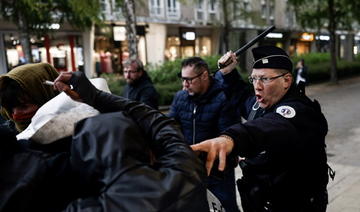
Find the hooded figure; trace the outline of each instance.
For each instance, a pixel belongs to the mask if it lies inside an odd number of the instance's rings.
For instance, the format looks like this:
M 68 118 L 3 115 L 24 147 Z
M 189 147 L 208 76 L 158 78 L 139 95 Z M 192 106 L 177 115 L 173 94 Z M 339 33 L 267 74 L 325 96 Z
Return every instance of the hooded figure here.
M 50 86 L 44 84 L 42 83 L 46 80 L 54 81 L 57 77 L 58 73 L 54 67 L 46 63 L 39 63 L 35 64 L 28 64 L 17 67 L 13 69 L 5 75 L 0 76 L 0 92 L 1 114 L 4 118 L 13 121 L 17 130 L 20 132 L 24 130 L 30 123 L 33 116 L 40 107 L 59 93 Z M 19 113 L 17 113 L 19 108 L 24 109 Z

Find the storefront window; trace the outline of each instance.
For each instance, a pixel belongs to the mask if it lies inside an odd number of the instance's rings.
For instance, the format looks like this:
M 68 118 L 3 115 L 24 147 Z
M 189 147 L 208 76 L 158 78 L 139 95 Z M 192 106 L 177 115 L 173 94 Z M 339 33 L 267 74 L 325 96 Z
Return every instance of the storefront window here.
M 191 57 L 195 55 L 194 47 L 192 46 L 184 46 L 182 47 L 181 48 L 181 53 L 183 56 L 184 57 Z
M 32 59 L 32 61 L 26 61 L 23 49 L 20 43 L 18 33 L 10 33 L 4 35 L 4 39 L 5 45 L 8 68 L 8 71 L 15 67 L 29 62 L 34 63 L 43 62 L 47 62 L 53 65 L 59 71 L 71 71 L 82 70 L 84 65 L 82 48 L 80 44 L 80 36 L 64 35 L 54 35 L 50 38 L 45 36 L 41 37 L 32 36 L 30 39 Z
M 360 36 L 355 36 L 354 39 L 355 41 L 353 49 L 354 54 L 357 55 L 360 53 Z
M 99 27 L 96 29 L 95 40 L 95 52 L 94 56 L 95 64 L 95 69 L 98 76 L 103 73 L 122 73 L 122 63 L 129 58 L 128 42 L 126 39 L 126 28 L 123 26 L 112 26 L 108 25 L 110 26 Z M 138 56 L 145 65 L 147 63 L 146 54 L 145 28 L 146 26 L 137 26 L 138 52 Z
M 195 42 L 195 51 L 196 55 L 203 56 L 207 56 L 211 55 L 211 41 L 210 37 L 202 36 L 203 37 L 198 37 Z
M 194 36 L 194 42 L 183 42 L 183 46 L 181 43 L 181 39 L 179 37 L 175 36 L 169 36 L 167 39 L 165 54 L 166 59 L 172 61 L 178 58 L 182 58 L 189 57 L 197 55 L 198 56 L 207 56 L 211 55 L 211 38 L 206 36 L 197 37 L 195 38 Z
M 297 42 L 296 47 L 296 54 L 298 55 L 305 54 L 310 52 L 311 43 L 309 42 L 303 42 L 299 41 L 301 42 Z
M 111 42 L 110 38 L 109 38 L 105 36 L 97 36 L 95 40 L 95 52 L 94 56 L 95 62 L 95 66 L 96 72 L 98 76 L 103 73 L 112 73 L 114 72 L 113 65 L 113 56 L 112 49 L 114 48 L 112 43 Z
M 179 37 L 173 36 L 171 36 L 167 38 L 167 42 L 166 46 L 165 55 L 166 59 L 172 61 L 176 59 L 176 58 L 180 58 L 180 41 Z

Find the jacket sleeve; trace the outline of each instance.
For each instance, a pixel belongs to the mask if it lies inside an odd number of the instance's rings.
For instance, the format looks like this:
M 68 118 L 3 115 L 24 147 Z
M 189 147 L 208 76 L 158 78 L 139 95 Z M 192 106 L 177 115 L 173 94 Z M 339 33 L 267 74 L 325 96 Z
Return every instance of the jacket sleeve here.
M 218 121 L 218 128 L 219 132 L 221 132 L 225 130 L 229 127 L 236 123 L 242 122 L 241 121 L 241 117 L 236 115 L 236 108 L 228 102 L 226 101 L 224 101 L 224 103 L 221 108 Z
M 284 158 L 285 155 L 292 157 L 301 147 L 301 143 L 298 138 L 299 138 L 298 132 L 291 122 L 277 113 L 269 113 L 263 117 L 241 124 L 236 124 L 227 129 L 223 133 L 232 137 L 235 140 L 234 153 L 243 157 L 252 157 L 260 152 L 265 151 L 277 158 L 278 157 Z
M 172 102 L 170 108 L 168 115 L 168 117 L 169 117 L 173 118 L 178 119 L 177 116 L 178 118 L 178 99 L 179 93 L 177 92 L 174 97 Z
M 245 83 L 236 69 L 233 70 L 233 71 L 225 75 L 224 75 L 219 71 L 218 70 L 215 74 L 215 79 L 219 81 L 221 84 L 225 94 L 228 99 L 229 103 L 232 107 L 236 108 L 236 112 L 238 117 L 243 116 L 246 114 L 246 106 L 245 102 L 246 100 L 252 93 L 251 87 L 249 86 Z
M 114 112 L 123 111 L 128 113 L 137 123 L 144 132 L 148 135 L 155 141 L 167 141 L 168 137 L 166 135 L 164 138 L 162 132 L 168 131 L 168 127 L 174 128 L 176 126 L 172 124 L 173 121 L 158 111 L 140 102 L 134 101 L 99 90 L 95 88 L 82 72 L 75 72 L 70 80 L 70 84 L 72 85 L 74 90 L 79 94 L 84 103 L 91 105 L 102 113 Z M 182 134 L 177 132 L 177 137 L 181 135 L 181 139 L 183 140 Z
M 178 211 L 175 208 L 179 207 L 181 211 L 190 206 L 197 210 L 200 208 L 207 208 L 206 201 L 206 190 L 202 182 L 206 177 L 206 173 L 205 168 L 201 162 L 187 144 L 185 144 L 181 131 L 174 121 L 158 111 L 151 108 L 142 103 L 131 101 L 127 99 L 97 90 L 82 73 L 76 72 L 69 82 L 73 86 L 75 91 L 79 93 L 83 101 L 93 106 L 101 112 L 112 112 L 123 111 L 133 120 L 150 143 L 150 147 L 156 159 L 156 163 L 152 170 L 156 172 L 162 177 L 158 180 L 150 177 L 149 181 L 153 180 L 154 185 L 158 184 L 162 186 L 153 191 L 157 193 L 161 191 L 162 197 L 166 197 L 168 193 L 175 193 L 180 190 L 177 185 L 183 185 L 186 191 L 187 195 L 181 197 L 179 201 L 167 205 L 173 205 L 162 211 Z M 191 196 L 202 201 L 198 204 L 191 206 Z M 81 211 L 76 207 L 76 203 L 67 209 L 67 211 Z M 142 172 L 134 174 L 134 178 L 146 178 L 146 175 L 142 176 Z M 142 197 L 140 193 L 137 199 L 147 202 L 146 197 Z M 160 210 L 149 207 L 143 210 Z M 87 211 L 97 211 L 95 208 Z M 130 153 L 135 157 L 137 153 Z M 139 183 L 140 188 L 142 183 Z M 185 202 L 179 203 L 181 201 Z
M 71 157 L 71 163 L 78 174 L 82 187 L 91 190 L 67 207 L 67 211 L 170 211 L 208 211 L 205 187 L 202 183 L 206 175 L 200 162 L 187 145 L 183 141 L 181 134 L 172 123 L 157 119 L 154 127 L 160 127 L 156 143 L 149 148 L 149 139 L 126 112 L 115 112 L 102 114 L 81 121 L 77 124 L 75 134 L 73 138 Z M 151 149 L 156 159 L 152 164 L 149 155 Z M 103 124 L 109 121 L 110 125 Z M 193 200 L 198 201 L 194 204 Z

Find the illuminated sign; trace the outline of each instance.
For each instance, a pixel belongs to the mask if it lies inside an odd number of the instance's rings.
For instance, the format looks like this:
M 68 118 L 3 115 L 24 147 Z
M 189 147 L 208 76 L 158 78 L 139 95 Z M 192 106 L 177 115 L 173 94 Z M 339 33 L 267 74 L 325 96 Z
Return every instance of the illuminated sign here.
M 316 36 L 316 38 L 317 40 L 328 41 L 330 40 L 330 36 L 326 35 L 319 35 L 321 36 Z
M 302 33 L 301 36 L 300 40 L 303 41 L 313 41 L 314 39 L 314 34 L 310 33 Z
M 280 39 L 283 38 L 283 34 L 281 33 L 270 33 L 265 36 L 268 38 L 276 38 Z
M 125 27 L 121 26 L 114 26 L 113 28 L 113 32 L 114 40 L 117 41 L 125 41 L 126 39 L 126 31 Z
M 190 31 L 186 32 L 182 34 L 183 38 L 183 39 L 188 40 L 195 40 L 195 36 L 196 38 L 195 33 L 196 32 L 188 32 Z

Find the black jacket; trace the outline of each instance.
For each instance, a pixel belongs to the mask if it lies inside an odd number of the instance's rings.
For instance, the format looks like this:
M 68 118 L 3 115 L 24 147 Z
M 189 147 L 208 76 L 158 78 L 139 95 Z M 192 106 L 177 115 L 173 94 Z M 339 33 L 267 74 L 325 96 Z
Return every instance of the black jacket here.
M 328 181 L 328 172 L 325 139 L 328 129 L 327 121 L 321 111 L 319 103 L 311 100 L 293 86 L 282 99 L 270 108 L 264 110 L 258 109 L 257 114 L 253 120 L 249 120 L 245 123 L 234 125 L 223 132 L 233 138 L 235 142 L 233 153 L 246 158 L 240 162 L 244 177 L 238 183 L 244 211 L 263 211 L 265 206 L 275 212 L 281 211 L 323 211 L 319 208 L 326 206 L 327 201 L 326 188 Z M 246 106 L 247 112 L 251 111 L 256 100 L 255 97 L 249 97 L 248 101 L 238 103 Z
M 80 122 L 76 128 L 71 163 L 74 167 L 78 167 L 78 174 L 85 184 L 94 186 L 95 190 L 89 191 L 93 195 L 80 198 L 68 207 L 66 211 L 79 211 L 83 210 L 94 211 L 198 211 L 208 211 L 205 186 L 203 184 L 206 174 L 203 164 L 186 144 L 180 130 L 174 121 L 147 106 L 97 90 L 91 84 L 82 73 L 78 72 L 71 78 L 71 83 L 81 96 L 85 103 L 93 106 L 101 112 L 105 114 Z M 154 157 L 154 162 L 151 162 L 150 151 Z M 109 127 L 103 123 L 109 123 Z M 88 151 L 90 146 L 92 151 Z
M 34 211 L 61 211 L 78 193 L 73 189 L 76 184 L 73 180 L 70 169 L 69 158 L 69 152 L 64 152 L 50 153 L 29 148 L 21 142 L 17 141 L 14 133 L 8 130 L 0 129 L 0 138 L 1 136 L 0 148 L 0 211 L 5 212 L 11 212 L 15 211 L 19 212 Z
M 124 90 L 124 97 L 128 98 L 129 99 L 138 101 L 146 104 L 150 106 L 155 109 L 158 109 L 158 101 L 159 95 L 156 90 L 150 78 L 147 73 L 147 72 L 144 71 L 142 76 L 133 83 L 131 84 L 126 84 Z
M 187 91 L 182 90 L 177 92 L 172 103 L 168 116 L 174 118 L 181 126 L 182 131 L 185 137 L 186 141 L 189 145 L 197 143 L 218 136 L 223 130 L 241 120 L 235 116 L 235 108 L 230 106 L 218 80 L 212 79 L 208 91 L 202 95 L 198 96 L 190 96 Z
M 49 152 L 20 149 L 2 148 L 1 158 L 6 160 L 1 160 L 0 193 L 0 211 L 95 211 L 209 211 L 206 195 L 206 189 L 203 182 L 206 177 L 206 171 L 202 163 L 184 141 L 183 135 L 173 120 L 143 104 L 97 90 L 82 73 L 78 72 L 73 75 L 71 83 L 79 94 L 84 102 L 90 104 L 103 113 L 97 116 L 80 121 L 76 126 L 70 150 L 62 152 Z M 9 137 L 13 143 L 14 136 Z

